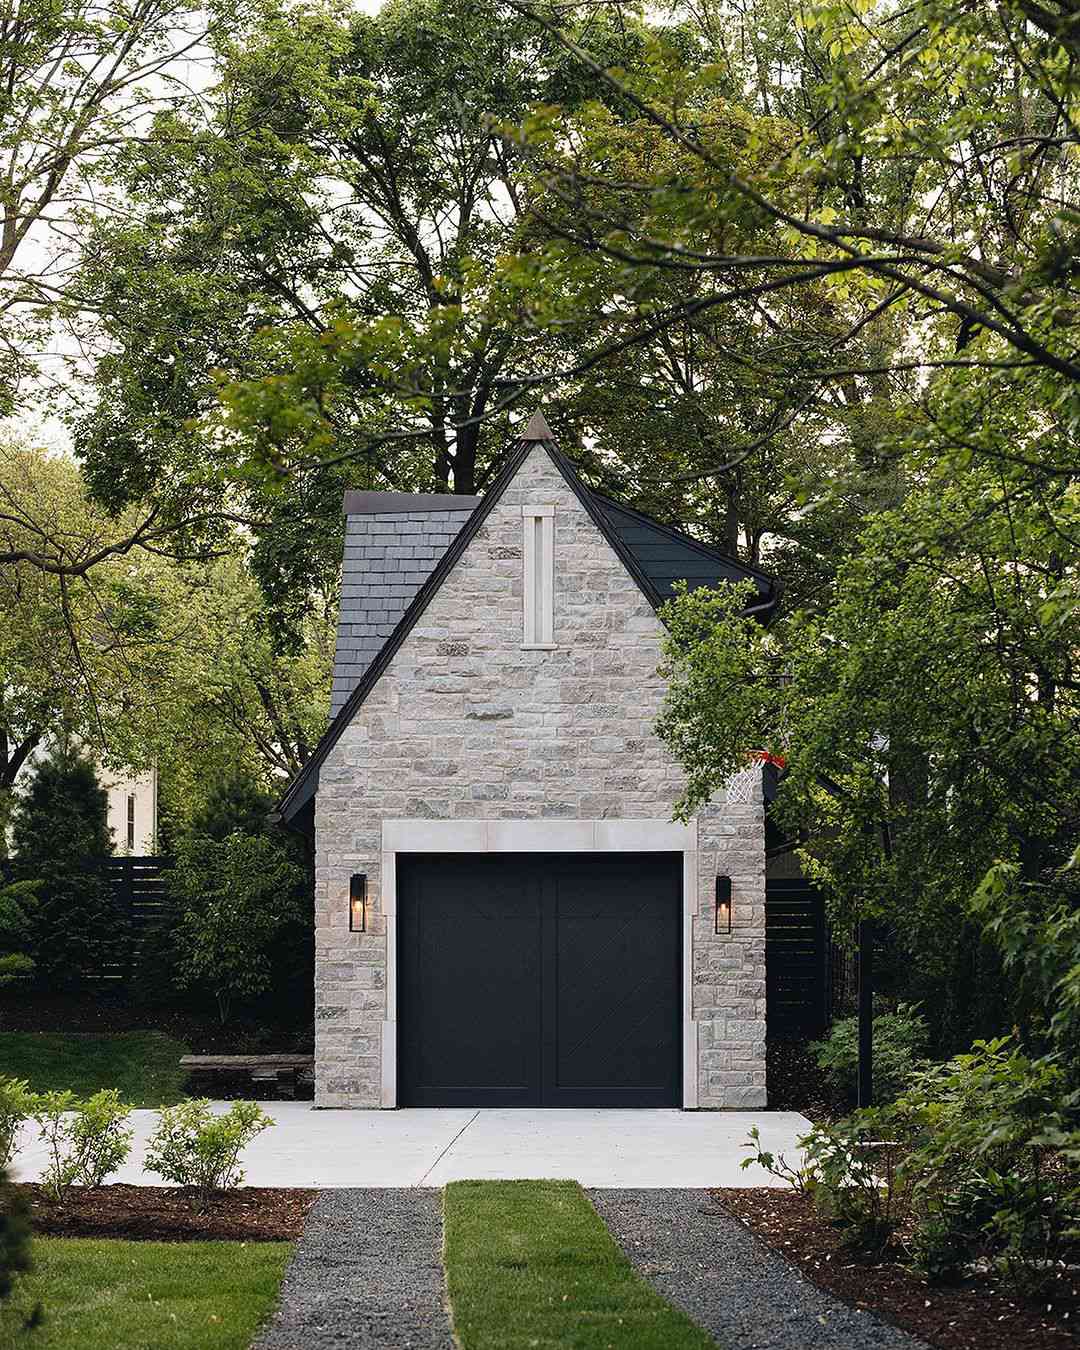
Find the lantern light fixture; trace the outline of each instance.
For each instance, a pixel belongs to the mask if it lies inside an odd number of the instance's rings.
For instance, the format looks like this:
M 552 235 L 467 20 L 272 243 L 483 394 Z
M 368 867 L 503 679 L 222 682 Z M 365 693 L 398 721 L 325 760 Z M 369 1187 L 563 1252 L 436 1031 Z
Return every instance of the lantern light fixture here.
M 732 882 L 731 877 L 718 875 L 716 879 L 715 912 L 715 933 L 720 934 L 732 934 Z
M 349 895 L 349 931 L 354 932 L 366 932 L 366 874 L 354 874 L 350 876 Z

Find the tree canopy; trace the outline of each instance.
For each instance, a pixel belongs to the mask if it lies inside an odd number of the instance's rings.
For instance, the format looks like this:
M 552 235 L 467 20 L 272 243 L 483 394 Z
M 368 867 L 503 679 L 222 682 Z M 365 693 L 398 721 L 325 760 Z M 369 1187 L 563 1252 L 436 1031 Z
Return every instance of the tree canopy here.
M 719 791 L 753 748 L 785 757 L 777 817 L 843 926 L 860 914 L 888 915 L 932 999 L 961 999 L 987 920 L 968 904 L 984 874 L 1016 896 L 1032 932 L 1047 932 L 1073 907 L 1077 831 L 1077 442 L 1080 345 L 1077 34 L 1068 7 L 1013 0 L 989 8 L 939 0 L 750 0 L 648 10 L 621 4 L 555 6 L 528 0 L 392 0 L 371 16 L 335 4 L 137 5 L 126 21 L 70 4 L 44 10 L 27 1 L 9 15 L 11 73 L 30 80 L 1 110 L 7 168 L 0 277 L 9 406 L 25 398 L 41 335 L 64 332 L 75 371 L 61 406 L 78 461 L 4 452 L 0 586 L 19 621 L 0 641 L 0 787 L 51 728 L 64 725 L 128 763 L 151 752 L 170 773 L 178 820 L 210 809 L 196 785 L 236 769 L 247 793 L 297 771 L 324 725 L 346 487 L 481 492 L 496 471 L 517 419 L 539 402 L 590 482 L 778 574 L 786 589 L 781 616 L 767 631 L 744 619 L 738 591 L 685 595 L 668 609 L 671 695 L 659 728 L 687 770 L 687 810 Z M 34 239 L 53 222 L 67 262 L 37 268 Z
M 0 632 L 0 820 L 7 820 L 17 782 L 26 776 L 35 758 L 58 746 L 75 745 L 111 769 L 141 771 L 155 764 L 162 770 L 165 802 L 181 816 L 197 810 L 216 778 L 240 772 L 265 788 L 299 770 L 326 723 L 337 590 L 305 591 L 295 644 L 276 646 L 268 607 L 248 565 L 244 540 L 232 538 L 229 552 L 208 561 L 179 561 L 142 547 L 113 550 L 141 508 L 133 505 L 117 519 L 91 499 L 75 464 L 65 457 L 11 443 L 0 446 L 0 545 L 18 560 L 0 566 L 0 595 L 6 620 Z M 66 565 L 58 572 L 25 555 L 46 548 Z

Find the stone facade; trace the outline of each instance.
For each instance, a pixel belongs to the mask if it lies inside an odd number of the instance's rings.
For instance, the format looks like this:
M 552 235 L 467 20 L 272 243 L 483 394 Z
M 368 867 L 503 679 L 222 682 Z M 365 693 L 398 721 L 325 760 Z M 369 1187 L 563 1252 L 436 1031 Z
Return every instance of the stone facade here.
M 392 1106 L 395 1003 L 387 945 L 394 939 L 394 909 L 383 901 L 383 879 L 394 857 L 384 852 L 383 821 L 670 820 L 683 786 L 682 774 L 652 730 L 665 687 L 657 672 L 662 628 L 651 606 L 544 449 L 537 443 L 321 766 L 316 807 L 316 1105 L 326 1107 Z M 758 1107 L 765 1104 L 764 821 L 761 797 L 748 805 L 712 804 L 698 815 L 696 852 L 686 855 L 696 877 L 692 931 L 691 1018 L 686 1041 L 696 1065 L 696 1088 L 686 1098 L 702 1108 Z M 554 651 L 522 648 L 522 506 L 554 505 Z M 367 932 L 348 931 L 348 883 L 353 872 L 367 873 L 369 899 Z M 733 934 L 714 933 L 714 879 L 719 872 L 733 878 Z

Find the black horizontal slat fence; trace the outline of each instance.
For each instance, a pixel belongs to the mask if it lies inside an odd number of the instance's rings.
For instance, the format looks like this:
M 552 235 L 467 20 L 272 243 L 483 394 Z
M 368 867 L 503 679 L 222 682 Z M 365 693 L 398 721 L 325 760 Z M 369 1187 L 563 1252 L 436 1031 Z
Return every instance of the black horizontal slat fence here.
M 817 1037 L 824 1033 L 832 1012 L 831 943 L 822 896 L 803 880 L 767 881 L 766 888 L 766 954 L 767 1026 L 769 1036 L 794 1036 Z
M 173 859 L 163 856 L 110 856 L 96 859 L 85 865 L 87 870 L 103 877 L 112 892 L 117 926 L 116 954 L 114 959 L 103 964 L 93 974 L 80 977 L 119 987 L 129 981 L 145 932 L 159 920 L 167 919 L 175 911 L 167 893 L 166 877 Z M 10 882 L 17 873 L 10 860 L 0 860 L 0 881 Z
M 121 856 L 105 860 L 104 867 L 117 895 L 124 898 L 134 930 L 140 932 L 153 922 L 165 916 L 169 908 L 165 886 L 165 872 L 172 863 L 168 858 Z
M 172 859 L 158 856 L 115 856 L 98 860 L 97 865 L 111 889 L 125 932 L 124 951 L 118 960 L 102 967 L 96 978 L 104 982 L 121 985 L 129 979 L 143 938 L 148 928 L 172 913 L 172 906 L 167 895 L 166 876 Z

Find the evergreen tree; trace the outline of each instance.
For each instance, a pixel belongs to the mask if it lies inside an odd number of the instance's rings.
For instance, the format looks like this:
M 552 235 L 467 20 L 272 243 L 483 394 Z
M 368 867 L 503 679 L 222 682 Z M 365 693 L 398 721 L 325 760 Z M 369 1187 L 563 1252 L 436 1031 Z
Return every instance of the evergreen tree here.
M 33 974 L 35 965 L 25 949 L 31 940 L 33 929 L 32 917 L 37 907 L 36 895 L 37 885 L 34 881 L 25 880 L 9 884 L 0 883 L 0 988 Z
M 211 785 L 201 806 L 192 816 L 188 834 L 206 836 L 220 842 L 236 831 L 249 835 L 257 835 L 267 831 L 266 815 L 274 808 L 274 797 L 249 775 L 240 770 L 229 775 L 224 775 Z
M 39 978 L 52 985 L 78 984 L 123 958 L 126 947 L 126 918 L 121 912 L 100 867 L 103 859 L 112 853 L 111 833 L 107 823 L 107 795 L 97 780 L 91 763 L 63 749 L 41 764 L 16 808 L 12 837 L 16 876 L 40 882 L 39 903 L 34 916 L 31 950 Z

